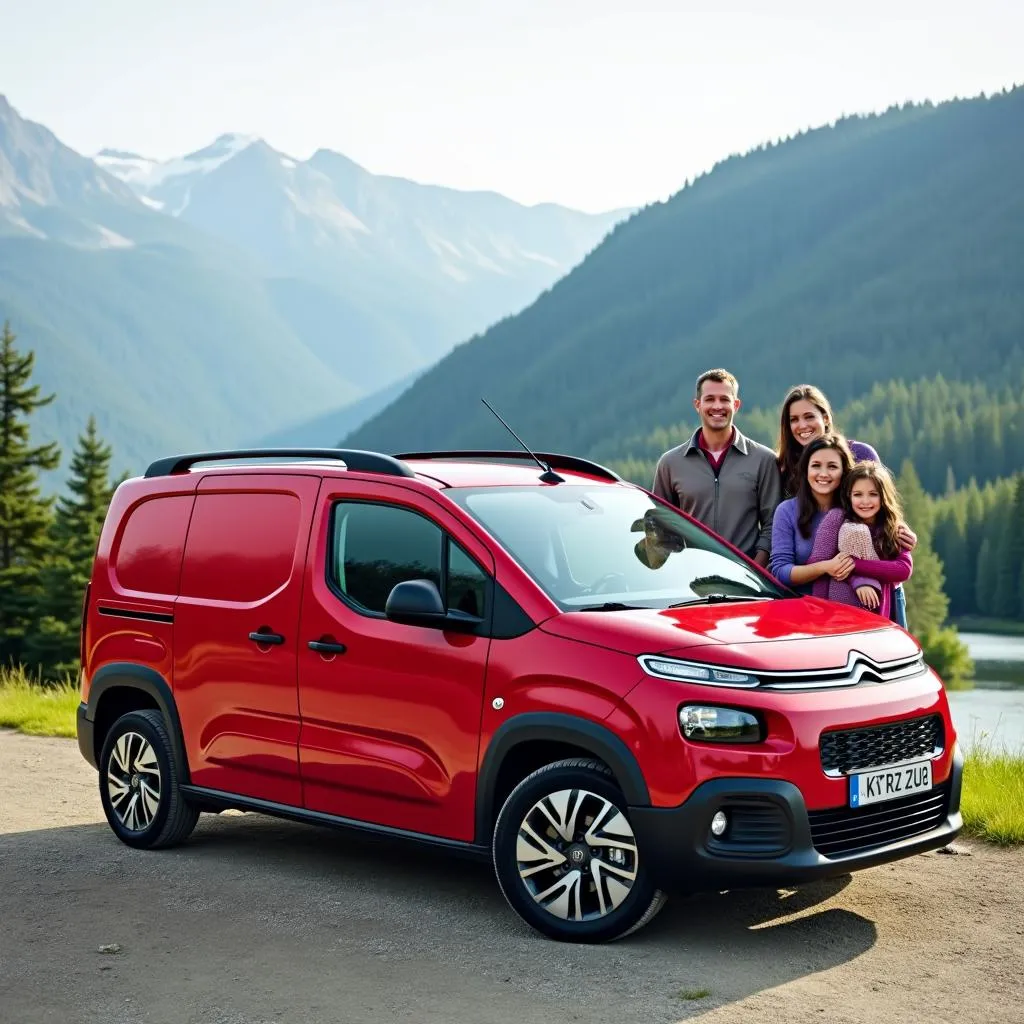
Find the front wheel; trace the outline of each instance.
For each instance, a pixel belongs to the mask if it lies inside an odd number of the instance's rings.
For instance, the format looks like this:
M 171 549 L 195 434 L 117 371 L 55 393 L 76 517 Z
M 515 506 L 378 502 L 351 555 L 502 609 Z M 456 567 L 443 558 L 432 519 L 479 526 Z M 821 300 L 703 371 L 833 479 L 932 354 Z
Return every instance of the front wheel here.
M 159 711 L 147 709 L 125 714 L 114 723 L 105 739 L 99 760 L 99 783 L 101 802 L 110 827 L 122 842 L 132 847 L 152 849 L 170 846 L 181 842 L 191 833 L 198 819 L 198 810 L 188 804 L 179 790 L 179 775 L 173 747 L 162 716 Z
M 625 801 L 608 767 L 591 759 L 568 759 L 542 767 L 520 782 L 504 803 L 495 826 L 492 850 L 497 878 L 508 903 L 524 921 L 547 936 L 564 941 L 598 943 L 625 936 L 649 923 L 665 903 L 665 894 L 656 888 L 628 819 Z

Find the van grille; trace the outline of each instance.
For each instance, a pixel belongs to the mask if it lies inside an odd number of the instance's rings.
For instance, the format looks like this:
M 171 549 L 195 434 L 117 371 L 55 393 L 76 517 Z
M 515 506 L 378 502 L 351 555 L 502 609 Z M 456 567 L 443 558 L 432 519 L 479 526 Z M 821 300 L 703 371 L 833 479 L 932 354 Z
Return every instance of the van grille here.
M 844 808 L 808 812 L 813 844 L 819 853 L 827 857 L 846 856 L 861 853 L 925 833 L 941 825 L 947 816 L 950 794 L 949 780 L 926 793 L 916 794 L 883 804 L 854 809 Z
M 927 716 L 857 729 L 826 732 L 821 735 L 819 746 L 822 767 L 826 774 L 837 776 L 940 754 L 944 746 L 944 729 L 941 715 L 936 714 Z

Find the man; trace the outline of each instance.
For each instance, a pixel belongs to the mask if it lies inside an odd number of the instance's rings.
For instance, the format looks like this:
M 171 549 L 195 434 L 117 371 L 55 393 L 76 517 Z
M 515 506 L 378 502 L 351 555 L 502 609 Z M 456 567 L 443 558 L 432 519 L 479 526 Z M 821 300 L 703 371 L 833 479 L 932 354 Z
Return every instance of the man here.
M 702 424 L 687 441 L 662 455 L 657 466 L 652 491 L 658 497 L 678 507 L 723 537 L 762 566 L 767 566 L 770 552 L 773 514 L 782 497 L 780 476 L 773 451 L 743 435 L 734 425 L 734 418 L 741 405 L 736 378 L 725 369 L 712 369 L 701 374 L 696 383 L 696 396 L 693 403 Z

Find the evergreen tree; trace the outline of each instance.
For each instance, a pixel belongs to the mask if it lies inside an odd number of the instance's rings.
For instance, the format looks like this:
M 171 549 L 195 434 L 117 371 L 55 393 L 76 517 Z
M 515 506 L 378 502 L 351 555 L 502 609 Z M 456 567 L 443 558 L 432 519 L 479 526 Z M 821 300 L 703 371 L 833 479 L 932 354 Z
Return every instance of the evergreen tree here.
M 34 411 L 49 404 L 55 396 L 41 398 L 39 386 L 30 384 L 34 363 L 34 353 L 21 354 L 15 346 L 16 337 L 6 322 L 0 337 L 0 664 L 20 661 L 40 593 L 39 574 L 49 543 L 49 528 L 52 512 L 52 500 L 41 497 L 38 477 L 39 471 L 56 469 L 60 459 L 59 447 L 54 443 L 33 447 L 30 443 L 29 418 Z
M 981 614 L 987 616 L 993 615 L 993 599 L 998 568 L 998 551 L 990 538 L 986 537 L 982 542 L 977 564 L 975 588 L 976 600 L 976 607 Z
M 946 619 L 949 601 L 944 591 L 944 573 L 942 564 L 933 547 L 933 514 L 930 501 L 925 493 L 912 463 L 908 459 L 903 463 L 898 485 L 904 508 L 906 521 L 918 536 L 918 543 L 913 552 L 914 569 L 911 578 L 905 583 L 908 624 L 911 632 L 921 638 L 939 630 Z
M 966 531 L 955 509 L 946 504 L 937 515 L 934 530 L 934 547 L 943 564 L 945 575 L 945 591 L 950 600 L 950 615 L 970 614 L 974 609 L 975 582 L 973 568 L 967 557 L 966 544 Z
M 993 614 L 1000 617 L 1013 618 L 1017 616 L 1021 604 L 1020 583 L 1021 572 L 1024 565 L 1024 473 L 1017 476 L 1012 506 L 1005 512 L 1005 520 L 1000 535 L 998 566 L 993 599 Z
M 26 642 L 24 660 L 31 667 L 39 666 L 47 678 L 54 679 L 77 669 L 82 601 L 90 575 L 96 545 L 113 489 L 110 480 L 111 448 L 99 438 L 94 417 L 90 417 L 84 434 L 80 435 L 71 463 L 71 472 L 67 487 L 70 493 L 58 501 L 51 533 L 53 540 L 52 551 L 41 573 L 41 591 L 37 622 L 32 635 Z

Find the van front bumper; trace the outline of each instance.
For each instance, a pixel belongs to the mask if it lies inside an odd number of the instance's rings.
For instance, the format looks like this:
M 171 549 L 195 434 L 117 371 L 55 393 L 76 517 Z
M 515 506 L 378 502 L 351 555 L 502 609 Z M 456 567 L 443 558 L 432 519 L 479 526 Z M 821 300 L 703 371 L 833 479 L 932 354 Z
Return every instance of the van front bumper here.
M 783 887 L 838 876 L 923 853 L 948 845 L 963 829 L 960 811 L 963 757 L 957 746 L 948 778 L 925 793 L 855 809 L 845 807 L 808 812 L 798 786 L 784 780 L 756 778 L 722 778 L 703 783 L 682 805 L 672 808 L 629 807 L 629 815 L 642 857 L 652 866 L 658 886 L 669 891 L 693 891 L 755 887 Z M 725 813 L 729 822 L 722 837 L 713 836 L 710 823 L 718 810 Z

